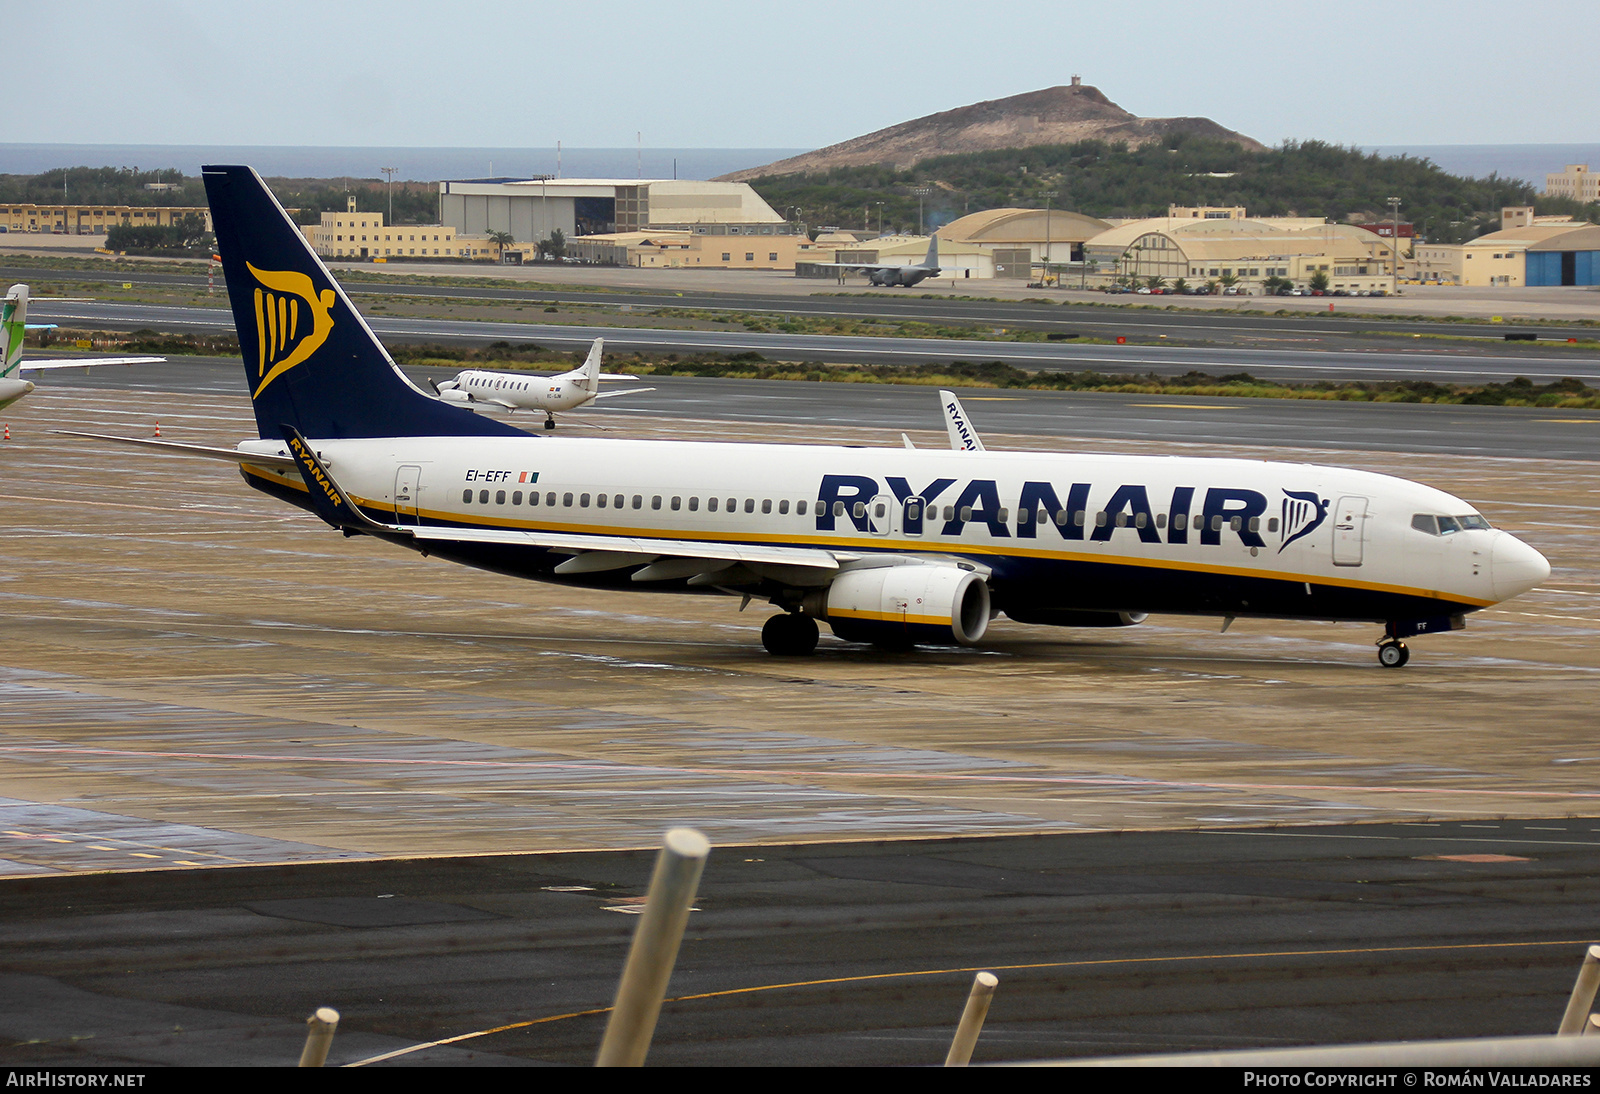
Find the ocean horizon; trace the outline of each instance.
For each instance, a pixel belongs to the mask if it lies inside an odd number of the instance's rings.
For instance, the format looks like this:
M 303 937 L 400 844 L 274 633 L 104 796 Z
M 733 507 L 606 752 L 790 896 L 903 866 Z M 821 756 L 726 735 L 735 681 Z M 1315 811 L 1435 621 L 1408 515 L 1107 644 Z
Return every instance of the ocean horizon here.
M 480 177 L 524 177 L 547 174 L 573 178 L 675 178 L 704 180 L 811 151 L 803 148 L 570 148 L 561 150 L 559 164 L 556 149 L 178 145 L 46 144 L 0 143 L 0 174 L 35 174 L 65 166 L 137 167 L 144 170 L 175 168 L 196 176 L 202 163 L 246 163 L 266 177 L 382 179 L 382 166 L 396 167 L 396 180 L 425 182 Z M 1560 172 L 1567 164 L 1586 163 L 1600 169 L 1600 144 L 1555 144 L 1416 145 L 1352 146 L 1383 155 L 1426 158 L 1449 173 L 1479 178 L 1491 175 L 1526 181 L 1542 189 L 1546 173 Z

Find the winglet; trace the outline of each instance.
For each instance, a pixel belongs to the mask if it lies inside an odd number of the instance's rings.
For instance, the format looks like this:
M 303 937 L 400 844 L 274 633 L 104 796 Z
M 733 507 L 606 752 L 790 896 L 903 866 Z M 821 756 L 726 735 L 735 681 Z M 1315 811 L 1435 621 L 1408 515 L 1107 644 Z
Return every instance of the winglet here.
M 282 435 L 305 481 L 315 512 L 330 526 L 338 529 L 393 536 L 398 530 L 374 521 L 361 512 L 326 469 L 312 447 L 292 425 L 280 425 Z
M 3 344 L 4 356 L 0 368 L 0 378 L 9 377 L 17 368 L 23 352 L 26 327 L 26 314 L 29 297 L 28 285 L 16 283 L 8 292 L 0 309 L 0 340 Z
M 986 451 L 983 444 L 960 402 L 952 391 L 942 389 L 939 394 L 952 449 L 959 451 Z

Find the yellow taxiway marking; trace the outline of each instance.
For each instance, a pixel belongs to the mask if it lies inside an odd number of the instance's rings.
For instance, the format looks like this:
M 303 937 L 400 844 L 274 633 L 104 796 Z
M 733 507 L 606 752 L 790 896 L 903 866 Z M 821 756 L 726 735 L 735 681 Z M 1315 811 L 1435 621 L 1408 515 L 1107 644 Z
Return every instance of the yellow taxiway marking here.
M 1536 419 L 1535 422 L 1546 423 L 1573 424 L 1600 424 L 1600 418 L 1588 418 L 1586 419 Z
M 1021 397 L 992 397 L 968 396 L 966 401 L 1023 401 Z
M 1592 939 L 1537 942 L 1476 943 L 1432 946 L 1406 946 L 1297 950 L 1102 959 L 914 970 L 751 986 L 666 998 L 664 1004 L 686 1002 L 808 987 L 938 976 L 990 972 L 1103 967 L 1113 965 L 1149 965 L 1209 961 L 1234 961 L 1252 959 L 1461 951 L 1560 946 L 1589 946 Z M 343 1065 L 351 1068 L 382 1062 L 419 1051 L 511 1030 L 554 1022 L 609 1013 L 614 1008 L 602 1007 L 533 1019 L 419 1044 Z

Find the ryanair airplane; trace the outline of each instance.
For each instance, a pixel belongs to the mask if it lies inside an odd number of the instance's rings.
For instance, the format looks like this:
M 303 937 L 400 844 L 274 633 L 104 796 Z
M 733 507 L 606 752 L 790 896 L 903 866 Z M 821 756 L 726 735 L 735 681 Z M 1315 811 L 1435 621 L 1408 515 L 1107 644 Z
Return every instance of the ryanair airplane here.
M 1383 625 L 1377 658 L 1386 667 L 1406 664 L 1408 636 L 1461 628 L 1466 614 L 1535 588 L 1551 572 L 1545 557 L 1446 492 L 1392 477 L 1330 467 L 1242 460 L 985 451 L 956 406 L 951 450 L 540 437 L 431 397 L 409 383 L 252 168 L 217 165 L 203 169 L 260 434 L 230 450 L 149 440 L 133 443 L 236 462 L 250 486 L 314 512 L 334 528 L 497 573 L 557 583 L 757 599 L 778 608 L 763 628 L 763 644 L 774 655 L 810 654 L 824 621 L 841 640 L 904 648 L 917 643 L 978 644 L 999 611 L 1024 624 L 1125 627 L 1158 612 L 1239 617 L 1361 621 Z

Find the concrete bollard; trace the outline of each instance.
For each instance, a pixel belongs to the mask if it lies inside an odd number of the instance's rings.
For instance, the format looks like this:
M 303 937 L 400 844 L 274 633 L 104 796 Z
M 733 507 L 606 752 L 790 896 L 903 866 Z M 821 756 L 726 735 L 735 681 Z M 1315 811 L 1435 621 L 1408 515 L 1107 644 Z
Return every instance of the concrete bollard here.
M 1559 1036 L 1581 1035 L 1600 984 L 1600 946 L 1590 946 L 1587 950 L 1558 1031 Z
M 987 1014 L 998 980 L 991 972 L 983 971 L 976 974 L 958 1027 L 945 1061 L 945 1067 L 960 1067 L 968 1065 Z
M 710 848 L 709 841 L 695 829 L 677 828 L 667 831 L 659 856 L 598 1055 L 595 1066 L 643 1066 L 697 888 Z
M 320 1007 L 307 1019 L 308 1033 L 298 1067 L 323 1067 L 328 1054 L 340 1016 L 334 1008 Z

